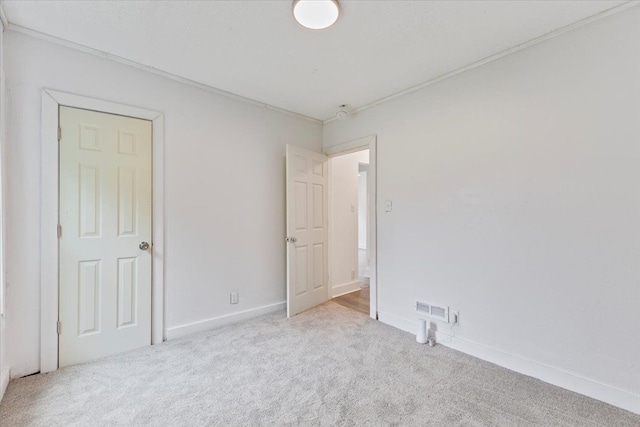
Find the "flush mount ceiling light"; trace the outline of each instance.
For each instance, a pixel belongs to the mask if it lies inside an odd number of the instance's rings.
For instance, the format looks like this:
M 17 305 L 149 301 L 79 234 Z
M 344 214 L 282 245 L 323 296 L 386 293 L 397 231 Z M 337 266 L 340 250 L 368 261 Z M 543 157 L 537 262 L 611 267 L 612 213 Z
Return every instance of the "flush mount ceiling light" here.
M 301 25 L 307 28 L 317 30 L 327 28 L 332 25 L 337 21 L 339 14 L 339 7 L 338 0 L 293 0 L 293 14 L 296 21 Z

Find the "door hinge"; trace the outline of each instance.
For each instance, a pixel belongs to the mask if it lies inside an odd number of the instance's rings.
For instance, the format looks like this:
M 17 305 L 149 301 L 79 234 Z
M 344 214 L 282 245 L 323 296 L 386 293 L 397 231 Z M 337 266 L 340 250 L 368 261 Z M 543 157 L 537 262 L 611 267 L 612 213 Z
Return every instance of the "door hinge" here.
M 61 335 L 62 329 L 62 325 L 61 321 L 57 321 L 57 334 L 60 335 Z
M 61 238 L 62 234 L 62 227 L 59 223 L 57 226 L 57 234 L 58 238 Z
M 60 126 L 59 128 L 58 126 L 57 133 L 57 137 L 58 143 L 61 139 L 62 131 Z

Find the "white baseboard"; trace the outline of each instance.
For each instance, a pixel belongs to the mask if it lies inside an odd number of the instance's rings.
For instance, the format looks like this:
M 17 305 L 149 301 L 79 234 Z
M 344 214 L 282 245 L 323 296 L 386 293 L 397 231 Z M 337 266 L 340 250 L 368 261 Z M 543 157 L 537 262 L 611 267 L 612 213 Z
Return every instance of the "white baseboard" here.
M 331 287 L 331 298 L 334 298 L 340 296 L 359 290 L 361 286 L 360 281 L 356 279 L 356 281 L 349 282 Z
M 169 328 L 166 331 L 167 340 L 179 338 L 193 333 L 210 330 L 215 328 L 249 319 L 262 315 L 286 309 L 286 302 L 281 302 L 272 304 L 222 316 Z
M 640 396 L 587 378 L 579 374 L 541 363 L 466 339 L 453 336 L 438 330 L 435 334 L 437 343 L 451 348 L 522 374 L 536 378 L 548 383 L 610 404 L 640 415 Z M 411 321 L 379 311 L 378 317 L 381 322 L 415 335 L 418 324 L 417 320 Z
M 6 369 L 4 372 L 0 372 L 0 401 L 1 401 L 8 386 L 10 379 L 10 369 Z

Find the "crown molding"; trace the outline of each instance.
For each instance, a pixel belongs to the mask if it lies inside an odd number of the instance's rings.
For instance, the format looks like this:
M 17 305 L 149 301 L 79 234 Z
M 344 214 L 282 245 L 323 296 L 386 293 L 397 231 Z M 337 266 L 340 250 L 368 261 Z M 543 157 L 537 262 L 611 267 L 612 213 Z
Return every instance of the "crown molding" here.
M 439 76 L 364 105 L 348 111 L 350 116 L 390 101 L 394 99 L 420 90 L 437 83 L 474 69 L 486 64 L 528 48 L 566 33 L 598 21 L 615 14 L 639 5 L 640 0 L 631 0 L 576 22 L 557 29 L 523 43 L 504 50 L 462 67 L 446 73 Z M 323 124 L 330 123 L 338 119 L 335 116 L 324 120 Z
M 338 120 L 333 117 L 322 120 L 278 107 L 217 88 L 186 78 L 134 61 L 77 43 L 43 33 L 8 22 L 0 0 L 0 19 L 5 30 L 15 31 L 36 38 L 117 62 L 204 90 L 208 92 L 234 99 L 253 105 L 323 125 Z M 432 85 L 502 58 L 577 29 L 639 5 L 640 0 L 628 0 L 628 1 L 576 22 L 557 29 L 530 40 L 441 75 L 382 98 L 349 111 L 350 116 L 390 101 L 394 99 L 420 90 Z
M 236 100 L 283 114 L 306 120 L 318 124 L 323 124 L 321 120 L 285 109 L 236 94 L 183 77 L 134 61 L 97 49 L 63 39 L 21 26 L 9 22 L 6 29 L 48 42 L 93 55 L 129 66 L 144 71 L 170 79 L 202 90 Z

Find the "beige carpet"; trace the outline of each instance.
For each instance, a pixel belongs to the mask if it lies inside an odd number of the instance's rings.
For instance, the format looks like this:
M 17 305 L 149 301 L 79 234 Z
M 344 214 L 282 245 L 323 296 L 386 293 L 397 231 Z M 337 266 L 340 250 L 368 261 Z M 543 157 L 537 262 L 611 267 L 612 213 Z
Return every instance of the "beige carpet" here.
M 333 303 L 328 303 L 288 320 L 280 313 L 89 363 L 12 381 L 0 406 L 0 425 L 4 427 L 27 426 L 255 426 L 263 425 L 473 426 L 639 426 L 640 417 L 608 405 L 507 370 L 441 346 L 431 348 L 415 343 L 413 336 L 372 320 L 365 315 Z

